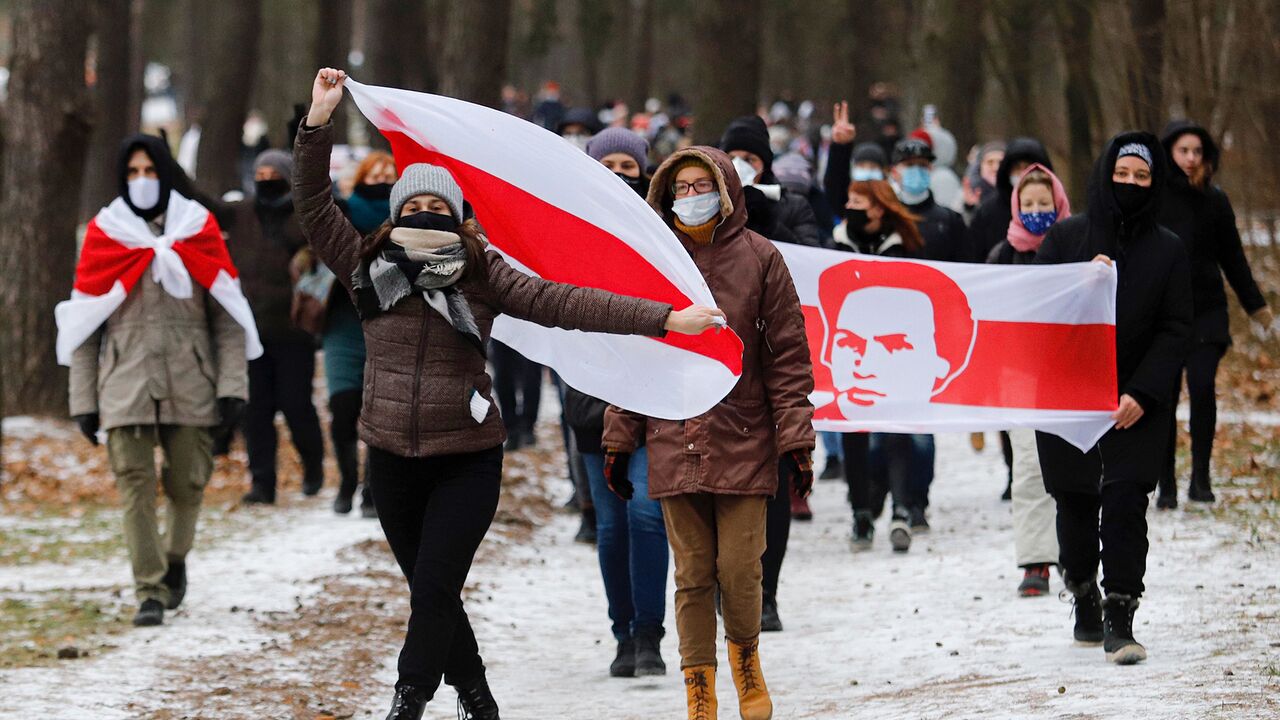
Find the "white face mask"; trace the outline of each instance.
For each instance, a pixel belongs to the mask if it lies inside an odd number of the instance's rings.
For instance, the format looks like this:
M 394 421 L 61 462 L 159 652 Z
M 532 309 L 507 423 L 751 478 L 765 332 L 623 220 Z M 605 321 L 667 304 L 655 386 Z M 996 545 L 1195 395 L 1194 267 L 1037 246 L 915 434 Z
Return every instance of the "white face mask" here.
M 689 196 L 675 200 L 672 206 L 673 211 L 684 225 L 692 227 L 704 224 L 712 218 L 719 210 L 719 194 L 714 190 L 703 194 Z
M 743 185 L 748 186 L 752 185 L 758 174 L 755 168 L 746 160 L 740 157 L 733 157 L 732 163 Z
M 141 177 L 127 182 L 129 198 L 134 207 L 140 210 L 145 211 L 155 207 L 159 203 L 160 183 L 158 179 Z
M 576 147 L 584 152 L 591 138 L 591 135 L 581 134 L 569 134 L 562 137 Z

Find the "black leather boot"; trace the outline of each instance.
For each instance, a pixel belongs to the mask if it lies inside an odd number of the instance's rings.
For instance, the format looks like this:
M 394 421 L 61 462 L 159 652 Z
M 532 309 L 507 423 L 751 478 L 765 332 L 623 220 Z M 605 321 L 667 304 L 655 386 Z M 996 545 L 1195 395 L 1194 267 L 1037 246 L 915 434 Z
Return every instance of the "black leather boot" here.
M 459 719 L 464 720 L 500 720 L 499 709 L 487 683 L 485 675 L 483 673 L 473 680 L 455 685 L 459 701 Z
M 425 706 L 430 699 L 429 694 L 424 690 L 412 685 L 404 684 L 397 686 L 390 711 L 385 720 L 421 720 L 425 710 Z

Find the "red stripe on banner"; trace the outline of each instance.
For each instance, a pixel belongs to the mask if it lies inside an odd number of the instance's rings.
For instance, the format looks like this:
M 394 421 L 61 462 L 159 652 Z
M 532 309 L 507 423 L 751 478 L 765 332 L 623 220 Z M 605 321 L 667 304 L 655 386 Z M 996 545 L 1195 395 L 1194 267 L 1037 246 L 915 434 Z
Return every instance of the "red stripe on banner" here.
M 674 284 L 625 242 L 598 227 L 535 196 L 479 168 L 424 147 L 399 131 L 383 129 L 400 169 L 419 162 L 444 166 L 451 172 L 484 225 L 485 231 L 493 244 L 543 278 L 671 304 L 677 311 L 693 304 Z M 741 375 L 743 344 L 734 332 L 707 332 L 697 336 L 671 334 L 654 340 L 719 361 L 736 375 Z
M 1108 324 L 1065 324 L 993 321 L 979 320 L 974 347 L 967 368 L 932 402 L 958 405 L 1076 411 L 1113 411 L 1117 406 L 1115 327 Z
M 1065 324 L 989 321 L 979 319 L 973 348 L 967 367 L 932 402 L 943 404 L 1045 410 L 1087 411 L 1114 411 L 1117 406 L 1115 338 L 1115 327 L 1108 324 Z M 821 360 L 824 331 L 821 315 L 817 307 L 805 305 L 804 312 L 817 392 L 834 392 L 831 371 Z

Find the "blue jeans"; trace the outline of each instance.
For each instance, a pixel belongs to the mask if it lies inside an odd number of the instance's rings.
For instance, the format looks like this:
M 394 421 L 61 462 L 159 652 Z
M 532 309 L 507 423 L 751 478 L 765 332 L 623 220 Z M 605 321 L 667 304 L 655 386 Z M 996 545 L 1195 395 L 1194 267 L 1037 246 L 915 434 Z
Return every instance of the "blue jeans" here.
M 819 433 L 824 450 L 828 458 L 843 459 L 843 450 L 841 438 L 841 433 L 828 431 L 824 431 Z
M 640 628 L 653 628 L 662 634 L 665 611 L 666 585 L 669 555 L 661 503 L 648 497 L 648 465 L 646 448 L 640 448 L 631 457 L 628 473 L 635 490 L 632 501 L 623 501 L 608 488 L 603 473 L 604 455 L 582 452 L 596 512 L 598 557 L 615 638 L 620 641 L 629 637 Z
M 934 435 L 914 434 L 913 439 L 913 455 L 911 475 L 911 484 L 916 506 L 923 509 L 929 507 L 929 491 L 934 478 L 935 457 L 936 453 Z

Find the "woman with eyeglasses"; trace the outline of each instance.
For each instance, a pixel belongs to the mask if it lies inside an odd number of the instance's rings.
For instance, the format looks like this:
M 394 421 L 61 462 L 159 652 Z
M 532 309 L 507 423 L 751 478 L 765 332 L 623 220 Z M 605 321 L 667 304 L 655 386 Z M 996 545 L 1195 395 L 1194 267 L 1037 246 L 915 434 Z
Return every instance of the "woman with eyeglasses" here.
M 730 394 L 707 413 L 682 422 L 647 418 L 613 408 L 607 410 L 604 440 L 606 481 L 624 500 L 634 493 L 626 472 L 631 456 L 644 440 L 649 462 L 648 496 L 661 502 L 667 534 L 675 562 L 675 611 L 689 719 L 708 720 L 716 717 L 715 683 L 717 623 L 713 594 L 719 586 L 730 665 L 742 719 L 763 720 L 772 717 L 772 703 L 763 677 L 758 651 L 762 603 L 762 554 L 765 548 L 766 503 L 779 488 L 779 474 L 806 496 L 812 488 L 813 408 L 809 401 L 813 380 L 802 311 L 791 277 L 778 250 L 765 238 L 747 229 L 744 188 L 728 154 L 706 146 L 676 151 L 655 173 L 647 200 L 669 225 L 702 274 L 744 346 L 742 376 Z

